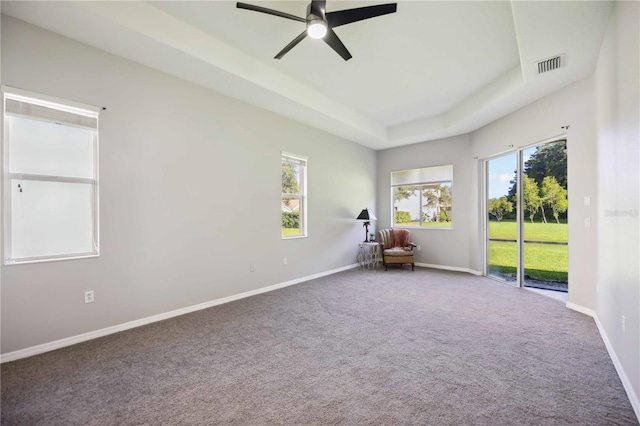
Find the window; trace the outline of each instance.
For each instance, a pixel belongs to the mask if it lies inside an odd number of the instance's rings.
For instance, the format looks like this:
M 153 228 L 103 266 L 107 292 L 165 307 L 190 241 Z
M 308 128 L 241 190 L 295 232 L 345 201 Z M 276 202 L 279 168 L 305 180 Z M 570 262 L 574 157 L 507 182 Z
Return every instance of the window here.
M 403 227 L 430 227 L 451 228 L 453 165 L 443 165 L 402 171 L 392 172 L 391 177 L 392 193 L 393 225 Z
M 94 256 L 99 255 L 98 234 L 98 109 L 55 100 L 15 89 L 3 87 L 4 113 L 4 194 L 5 264 Z
M 282 152 L 281 159 L 282 181 L 281 215 L 282 221 L 282 238 L 289 238 L 302 237 L 306 236 L 306 180 L 307 158 L 296 155 Z

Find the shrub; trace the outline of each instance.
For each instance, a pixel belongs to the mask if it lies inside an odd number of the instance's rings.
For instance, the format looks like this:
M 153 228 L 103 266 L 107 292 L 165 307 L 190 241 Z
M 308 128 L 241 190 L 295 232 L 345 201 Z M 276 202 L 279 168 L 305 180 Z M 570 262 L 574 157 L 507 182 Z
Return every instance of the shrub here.
M 395 211 L 395 223 L 398 224 L 403 223 L 407 223 L 411 222 L 411 218 L 409 212 L 403 211 Z
M 282 212 L 282 227 L 285 228 L 300 228 L 299 212 Z

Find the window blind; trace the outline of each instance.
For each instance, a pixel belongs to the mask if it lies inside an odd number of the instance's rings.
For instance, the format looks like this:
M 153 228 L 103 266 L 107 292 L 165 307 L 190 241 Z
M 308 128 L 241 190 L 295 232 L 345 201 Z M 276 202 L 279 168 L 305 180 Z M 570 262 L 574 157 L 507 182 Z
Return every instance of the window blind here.
M 418 184 L 427 183 L 445 182 L 453 180 L 453 165 L 444 165 L 440 166 L 428 167 L 416 169 L 391 172 L 391 185 L 393 186 Z
M 5 104 L 5 110 L 6 114 L 15 116 L 39 120 L 54 123 L 83 128 L 95 131 L 98 126 L 98 113 L 91 111 L 86 111 L 76 108 L 65 107 L 61 105 L 64 109 L 51 108 L 44 105 L 30 102 L 24 99 L 14 98 L 7 94 Z
M 307 158 L 302 156 L 282 151 L 282 162 L 306 167 L 307 165 Z

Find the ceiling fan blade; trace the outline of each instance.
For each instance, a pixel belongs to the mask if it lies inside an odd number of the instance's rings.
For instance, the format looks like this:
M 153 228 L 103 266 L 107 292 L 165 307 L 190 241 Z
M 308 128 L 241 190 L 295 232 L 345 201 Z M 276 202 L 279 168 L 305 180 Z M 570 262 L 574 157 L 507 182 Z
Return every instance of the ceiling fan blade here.
M 325 36 L 324 41 L 346 61 L 352 58 L 352 56 L 333 30 L 329 27 Z
M 364 7 L 326 13 L 326 17 L 328 24 L 332 28 L 351 23 L 391 13 L 395 13 L 397 9 L 397 3 L 390 4 L 387 4 Z
M 326 10 L 326 0 L 312 0 L 311 5 L 310 12 L 316 16 L 317 16 L 324 19 Z
M 307 31 L 305 30 L 277 54 L 274 58 L 275 59 L 280 59 L 294 47 L 307 36 Z
M 301 22 L 306 23 L 306 19 L 282 12 L 254 5 L 238 2 L 237 4 L 237 8 L 249 10 L 259 12 L 276 16 L 293 20 Z

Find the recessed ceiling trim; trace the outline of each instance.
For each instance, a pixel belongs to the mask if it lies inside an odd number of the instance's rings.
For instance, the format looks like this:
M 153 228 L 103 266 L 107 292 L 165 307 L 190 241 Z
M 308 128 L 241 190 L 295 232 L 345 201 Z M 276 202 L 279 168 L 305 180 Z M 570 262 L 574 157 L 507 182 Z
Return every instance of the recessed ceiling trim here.
M 232 43 L 234 38 L 227 39 L 195 21 L 179 7 L 160 7 L 167 3 L 127 2 L 28 2 L 10 1 L 0 3 L 3 13 L 193 83 L 374 149 L 383 149 L 471 132 L 548 94 L 589 75 L 593 71 L 613 3 L 584 1 L 568 2 L 510 2 L 510 12 L 521 65 L 507 72 L 508 67 L 484 76 L 482 83 L 462 96 L 453 96 L 445 83 L 454 78 L 425 66 L 398 48 L 391 49 L 395 69 L 392 74 L 381 72 L 385 64 L 378 61 L 379 68 L 363 66 L 368 62 L 350 61 L 349 65 L 360 73 L 350 73 L 339 67 L 322 70 L 329 77 L 350 75 L 331 87 L 344 88 L 344 84 L 368 88 L 379 86 L 387 90 L 364 92 L 362 99 L 373 104 L 375 109 L 322 89 L 330 79 L 320 75 L 310 83 L 302 77 L 309 64 L 299 60 L 294 72 L 287 72 L 288 68 L 276 67 Z M 478 67 L 456 67 L 456 62 L 468 63 L 445 48 L 456 36 L 443 37 L 441 62 L 451 63 L 446 70 L 464 70 L 454 74 L 459 79 L 472 79 L 477 73 Z M 456 2 L 407 2 L 403 8 L 417 12 L 410 16 L 398 14 L 406 24 L 422 7 L 453 16 L 451 12 L 458 7 Z M 564 52 L 572 58 L 569 64 L 561 57 L 558 71 L 536 79 L 538 60 L 555 52 Z M 490 7 L 496 22 L 508 30 L 504 8 Z M 230 7 L 191 6 L 191 13 L 200 11 L 229 13 Z M 485 31 L 480 32 L 490 42 L 505 40 L 505 32 Z M 420 80 L 442 82 L 430 91 L 419 92 Z M 351 32 L 349 40 L 357 45 L 359 39 L 371 31 Z M 432 113 L 402 115 L 402 110 L 410 107 Z M 450 99 L 445 108 L 433 108 L 428 102 L 441 102 Z M 471 65 L 483 60 L 467 48 L 462 50 L 475 59 Z M 395 118 L 387 121 L 375 115 L 377 110 Z M 173 4 L 199 4 L 195 2 L 167 2 Z M 362 58 L 375 57 L 373 49 Z M 483 26 L 469 25 L 479 31 Z M 219 2 L 201 2 L 209 6 Z M 403 117 L 413 121 L 401 121 Z
M 144 2 L 78 2 L 77 5 L 140 34 L 185 53 L 210 65 L 214 66 L 270 91 L 274 96 L 283 96 L 307 108 L 318 111 L 320 117 L 326 117 L 340 122 L 365 134 L 370 138 L 386 141 L 387 135 L 385 127 L 308 86 L 228 45 L 210 35 L 175 18 L 163 11 Z
M 448 130 L 459 129 L 460 132 L 467 131 L 468 126 L 460 126 L 473 117 L 487 106 L 510 95 L 524 85 L 524 81 L 520 65 L 518 65 L 485 87 L 458 104 L 448 112 L 438 116 L 420 119 L 399 125 L 393 126 L 389 129 L 389 142 L 397 144 L 406 143 L 414 143 L 428 138 L 429 134 L 435 132 L 444 132 Z M 454 130 L 452 135 L 458 133 Z

